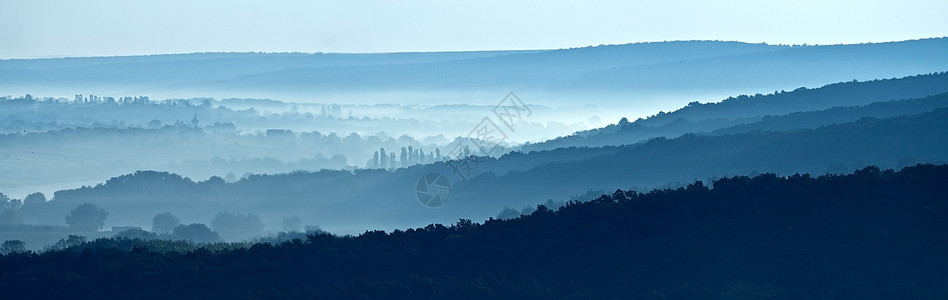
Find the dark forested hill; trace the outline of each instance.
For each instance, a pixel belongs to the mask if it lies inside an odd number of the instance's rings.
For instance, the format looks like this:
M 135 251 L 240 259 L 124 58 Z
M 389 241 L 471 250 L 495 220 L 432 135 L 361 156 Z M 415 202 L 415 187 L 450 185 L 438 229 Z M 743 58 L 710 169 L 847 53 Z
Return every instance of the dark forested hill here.
M 391 232 L 374 231 L 355 236 L 310 235 L 305 239 L 275 245 L 260 244 L 247 248 L 164 252 L 165 243 L 124 240 L 100 240 L 57 251 L 0 255 L 0 297 L 5 299 L 44 298 L 146 299 L 191 298 L 434 298 L 457 299 L 511 298 L 678 299 L 942 299 L 947 297 L 948 233 L 943 225 L 948 221 L 948 166 L 919 165 L 896 172 L 869 167 L 844 176 L 774 175 L 723 178 L 710 183 L 694 182 L 685 187 L 647 192 L 619 191 L 585 203 L 572 203 L 554 212 L 542 206 L 530 216 L 509 220 L 489 220 L 481 225 L 464 219 L 450 226 L 436 225 Z

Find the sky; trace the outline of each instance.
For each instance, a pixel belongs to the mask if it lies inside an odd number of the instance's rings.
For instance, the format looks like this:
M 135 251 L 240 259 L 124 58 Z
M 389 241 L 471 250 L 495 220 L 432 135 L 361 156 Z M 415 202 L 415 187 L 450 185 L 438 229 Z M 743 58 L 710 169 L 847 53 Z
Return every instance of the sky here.
M 525 49 L 553 49 L 605 44 L 675 40 L 730 40 L 776 44 L 828 44 L 877 42 L 948 36 L 948 0 L 868 1 L 769 1 L 749 0 L 685 1 L 494 1 L 373 1 L 363 0 L 329 1 L 164 0 L 158 1 L 86 0 L 82 1 L 18 0 L 0 0 L 0 59 L 76 56 L 104 56 L 203 52 L 384 52 Z

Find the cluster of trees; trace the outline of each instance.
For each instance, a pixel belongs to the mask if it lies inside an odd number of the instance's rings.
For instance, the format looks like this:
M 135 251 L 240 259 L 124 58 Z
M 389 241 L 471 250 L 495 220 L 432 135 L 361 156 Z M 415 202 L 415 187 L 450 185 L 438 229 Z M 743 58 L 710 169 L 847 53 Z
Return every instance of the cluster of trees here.
M 37 192 L 28 195 L 23 199 L 12 199 L 0 192 L 0 225 L 19 225 L 23 224 L 23 210 L 30 211 L 38 209 L 47 202 L 45 195 Z M 75 207 L 65 218 L 66 224 L 75 229 L 81 231 L 95 231 L 101 229 L 103 226 L 108 214 L 105 210 L 91 203 L 82 203 Z
M 147 244 L 150 249 L 158 251 L 176 251 L 180 252 L 191 251 L 201 248 L 220 248 L 248 247 L 254 243 L 266 243 L 277 244 L 295 239 L 305 239 L 307 233 L 326 233 L 319 226 L 308 225 L 303 228 L 301 219 L 297 216 L 290 216 L 283 220 L 283 231 L 272 234 L 262 235 L 263 225 L 256 214 L 238 214 L 226 212 L 219 213 L 211 222 L 213 229 L 201 223 L 182 224 L 179 217 L 169 212 L 156 215 L 152 220 L 152 230 L 148 231 L 134 226 L 114 233 L 111 237 L 116 241 L 124 241 L 135 240 L 140 245 Z M 0 227 L 0 229 L 34 233 L 68 233 L 68 236 L 56 242 L 43 247 L 44 251 L 58 251 L 86 243 L 89 239 L 80 232 L 59 226 L 43 225 L 22 225 L 11 227 Z M 26 241 L 12 239 L 4 241 L 0 247 L 0 254 L 28 252 Z M 219 231 L 229 235 L 235 242 L 225 242 Z
M 204 224 L 198 223 L 186 224 L 182 224 L 179 217 L 169 212 L 165 212 L 156 215 L 152 220 L 152 228 L 151 232 L 136 228 L 129 229 L 115 234 L 116 238 L 126 238 L 148 240 L 162 239 L 169 240 L 181 240 L 199 243 L 212 243 L 221 241 L 220 235 Z
M 152 220 L 152 229 L 148 231 L 135 227 L 114 233 L 114 237 L 136 238 L 148 240 L 159 239 L 189 241 L 199 243 L 212 243 L 226 240 L 248 240 L 252 238 L 260 238 L 264 232 L 265 226 L 261 218 L 253 213 L 241 214 L 222 211 L 210 220 L 210 226 L 200 223 L 182 224 L 179 217 L 169 212 L 157 214 Z M 33 204 L 21 206 L 22 200 L 8 198 L 0 193 L 0 206 L 4 207 L 0 219 L 4 231 L 13 232 L 44 233 L 67 232 L 76 234 L 50 247 L 57 249 L 74 244 L 77 239 L 86 239 L 81 234 L 101 231 L 110 213 L 93 203 L 82 203 L 75 207 L 65 217 L 66 227 L 49 225 L 43 226 L 23 224 L 20 209 L 31 209 Z M 300 232 L 301 222 L 300 217 L 292 216 L 284 220 L 283 229 L 290 232 Z M 25 243 L 19 240 L 8 240 L 9 245 L 5 244 L 3 251 L 15 251 L 10 249 L 20 249 Z M 27 203 L 32 203 L 42 198 L 42 194 L 36 193 L 27 197 Z
M 848 175 L 739 176 L 715 180 L 709 186 L 698 180 L 684 187 L 643 192 L 620 190 L 587 202 L 572 201 L 556 211 L 541 205 L 530 215 L 504 220 L 491 219 L 481 224 L 462 219 L 449 227 L 435 223 L 426 227 L 388 232 L 369 231 L 357 236 L 335 236 L 319 232 L 281 243 L 234 246 L 179 247 L 164 241 L 120 238 L 64 242 L 67 248 L 40 253 L 13 251 L 0 257 L 0 298 L 59 298 L 77 295 L 99 298 L 172 297 L 186 290 L 191 297 L 336 298 L 417 297 L 426 298 L 544 298 L 717 299 L 895 298 L 938 299 L 948 296 L 943 267 L 948 261 L 943 242 L 948 240 L 947 220 L 948 165 L 920 165 L 895 171 L 869 167 Z
M 254 237 L 258 237 L 264 232 L 265 226 L 261 218 L 257 215 L 252 213 L 242 214 L 223 211 L 210 220 L 210 228 L 205 224 L 200 223 L 182 224 L 179 217 L 169 212 L 161 213 L 152 218 L 152 231 L 147 231 L 135 228 L 116 233 L 116 237 L 135 238 L 149 240 L 157 239 L 176 240 L 182 240 L 200 243 L 212 243 L 226 240 L 248 240 Z M 293 217 L 288 217 L 290 225 L 284 222 L 284 228 L 292 227 L 291 231 L 298 230 L 300 220 L 297 216 L 293 226 Z
M 38 206 L 46 202 L 45 197 L 42 193 L 34 193 L 27 196 L 24 200 L 14 199 L 10 199 L 5 195 L 0 192 L 0 225 L 23 225 L 22 210 L 27 210 L 34 209 Z M 74 208 L 65 218 L 66 224 L 79 231 L 96 231 L 102 228 L 108 216 L 108 212 L 101 208 L 91 203 L 82 203 Z
M 406 167 L 419 164 L 432 163 L 446 159 L 441 154 L 439 147 L 432 152 L 425 153 L 423 149 L 410 146 L 405 147 L 401 147 L 401 152 L 397 159 L 394 151 L 390 152 L 386 152 L 384 148 L 380 148 L 379 150 L 374 152 L 373 157 L 366 164 L 366 168 L 373 169 L 392 169 L 400 167 Z
M 190 224 L 180 224 L 173 227 L 171 231 L 163 233 L 152 231 L 148 231 L 138 228 L 129 229 L 119 232 L 114 235 L 115 238 L 121 238 L 147 240 L 152 240 L 187 241 L 194 243 L 216 243 L 222 241 L 220 235 L 204 224 L 200 223 L 194 223 Z
M 92 95 L 84 96 L 81 94 L 76 94 L 71 102 L 74 104 L 84 104 L 88 103 L 97 104 L 113 104 L 130 105 L 135 104 L 142 105 L 152 103 L 148 96 L 122 97 L 117 99 L 113 97 Z M 0 102 L 4 101 L 19 102 L 24 102 L 28 103 L 32 102 L 53 103 L 68 103 L 71 101 L 65 98 L 49 97 L 35 97 L 31 94 L 26 94 L 21 97 L 0 96 Z M 165 104 L 172 105 L 180 103 L 176 101 L 165 101 Z M 209 106 L 210 102 L 203 102 Z
M 5 255 L 15 253 L 19 253 L 26 252 L 27 250 L 24 242 L 19 240 L 8 240 L 0 244 L 0 255 Z

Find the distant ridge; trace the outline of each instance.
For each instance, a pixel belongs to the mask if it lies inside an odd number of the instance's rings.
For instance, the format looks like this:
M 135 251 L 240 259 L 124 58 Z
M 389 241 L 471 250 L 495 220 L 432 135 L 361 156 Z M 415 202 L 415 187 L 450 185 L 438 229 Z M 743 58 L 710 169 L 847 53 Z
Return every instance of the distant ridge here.
M 779 91 L 775 94 L 731 97 L 717 103 L 693 103 L 672 112 L 664 112 L 642 119 L 630 122 L 624 119 L 617 123 L 600 128 L 575 133 L 571 135 L 533 144 L 524 145 L 521 149 L 527 151 L 550 149 L 574 146 L 597 146 L 631 144 L 654 137 L 673 137 L 692 132 L 708 132 L 746 123 L 754 123 L 766 116 L 784 115 L 789 113 L 824 110 L 835 107 L 851 107 L 886 101 L 919 98 L 948 92 L 948 72 L 933 73 L 900 78 L 884 79 L 860 82 L 856 81 L 835 83 L 812 89 L 800 88 L 790 91 Z
M 0 60 L 0 89 L 31 88 L 38 93 L 53 89 L 66 90 L 176 91 L 213 97 L 219 91 L 248 92 L 278 96 L 285 93 L 338 93 L 378 91 L 485 89 L 552 92 L 573 94 L 589 92 L 628 94 L 644 94 L 673 91 L 701 91 L 768 88 L 774 86 L 806 86 L 853 79 L 868 80 L 942 71 L 948 69 L 948 38 L 935 38 L 899 42 L 818 46 L 792 46 L 713 41 L 682 41 L 642 43 L 550 50 L 347 54 L 341 53 L 209 53 L 115 57 L 10 60 Z M 609 99 L 594 103 L 609 106 L 619 100 Z

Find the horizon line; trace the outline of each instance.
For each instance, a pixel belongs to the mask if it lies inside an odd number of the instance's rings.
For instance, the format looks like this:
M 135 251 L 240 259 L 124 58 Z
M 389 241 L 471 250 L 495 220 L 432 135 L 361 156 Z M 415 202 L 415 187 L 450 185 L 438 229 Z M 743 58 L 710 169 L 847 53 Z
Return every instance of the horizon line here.
M 804 43 L 800 44 L 791 44 L 741 41 L 737 40 L 713 40 L 703 39 L 681 40 L 646 41 L 611 44 L 588 45 L 559 48 L 511 49 L 484 49 L 448 50 L 400 51 L 360 52 L 329 52 L 317 51 L 313 52 L 295 51 L 272 52 L 260 51 L 207 51 L 139 54 L 117 55 L 101 55 L 83 56 L 64 54 L 66 55 L 48 55 L 25 58 L 0 58 L 0 61 L 62 59 L 95 58 L 114 58 L 137 57 L 166 56 L 212 54 L 258 54 L 271 55 L 275 54 L 282 55 L 292 54 L 303 55 L 329 54 L 340 55 L 392 54 L 456 53 L 485 52 L 509 52 L 552 51 L 617 46 L 659 43 L 694 42 L 713 42 L 753 44 L 774 46 L 805 47 L 838 46 L 895 43 L 948 38 L 948 36 L 936 36 L 932 37 L 897 40 L 851 43 L 817 44 Z

